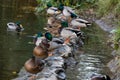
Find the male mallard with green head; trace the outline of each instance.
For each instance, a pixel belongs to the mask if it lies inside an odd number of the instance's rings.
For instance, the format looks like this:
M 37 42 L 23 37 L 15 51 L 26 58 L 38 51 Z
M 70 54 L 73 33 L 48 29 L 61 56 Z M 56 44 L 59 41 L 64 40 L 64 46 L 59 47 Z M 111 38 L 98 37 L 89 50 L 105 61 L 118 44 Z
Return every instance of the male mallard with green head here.
M 60 10 L 59 12 L 58 8 L 54 7 L 53 8 L 51 3 L 48 3 L 47 6 L 47 14 L 54 15 L 60 14 Z
M 74 13 L 75 14 L 74 10 L 71 8 L 67 6 L 64 6 L 64 4 L 60 4 L 58 8 L 62 13 L 62 15 L 61 20 L 63 18 L 67 20 L 68 22 L 69 20 L 70 18 L 71 20 L 71 14 Z
M 34 39 L 34 42 L 36 46 L 39 46 L 39 42 L 40 44 L 43 38 L 44 40 L 43 34 L 40 32 L 38 32 Z
M 72 19 L 70 23 L 73 27 L 76 27 L 80 29 L 82 27 L 87 27 L 91 25 L 91 23 L 86 20 L 82 19 L 79 17 L 77 16 L 79 15 L 77 15 L 73 13 L 72 12 L 71 17 Z

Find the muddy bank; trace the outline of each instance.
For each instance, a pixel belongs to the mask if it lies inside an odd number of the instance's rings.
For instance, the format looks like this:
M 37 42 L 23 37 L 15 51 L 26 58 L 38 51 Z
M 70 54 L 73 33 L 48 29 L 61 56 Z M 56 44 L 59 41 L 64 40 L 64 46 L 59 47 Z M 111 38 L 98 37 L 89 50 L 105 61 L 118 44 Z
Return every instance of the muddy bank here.
M 112 55 L 116 55 L 112 60 L 111 58 L 111 60 L 107 65 L 112 72 L 113 74 L 114 75 L 110 77 L 112 77 L 112 80 L 120 80 L 120 56 L 115 54 L 117 53 L 115 52 L 117 51 L 115 51 L 111 52 Z M 113 23 L 115 22 L 111 19 L 113 19 L 112 16 L 106 16 L 108 17 L 104 17 L 98 20 L 95 20 L 95 23 L 99 25 L 103 30 L 108 32 L 109 34 L 110 32 L 110 31 L 116 28 L 117 26 L 118 25 Z

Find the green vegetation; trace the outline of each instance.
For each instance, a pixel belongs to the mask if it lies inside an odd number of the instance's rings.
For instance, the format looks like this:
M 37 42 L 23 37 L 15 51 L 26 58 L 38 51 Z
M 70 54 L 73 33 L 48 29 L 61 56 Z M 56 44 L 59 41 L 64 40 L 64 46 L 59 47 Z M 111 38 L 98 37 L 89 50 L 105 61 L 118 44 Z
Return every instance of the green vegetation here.
M 116 49 L 116 54 L 119 55 L 120 55 L 120 28 L 116 28 L 118 29 L 112 30 L 112 34 L 111 41 L 114 45 L 113 47 L 115 51 Z
M 120 21 L 120 14 L 119 16 L 120 12 L 120 0 L 98 0 L 98 2 L 96 3 L 98 7 L 98 9 L 96 11 L 99 17 L 107 16 L 108 15 L 112 15 L 113 17 L 113 19 L 111 23 L 114 23 L 118 25 L 119 26 L 120 24 L 119 19 Z M 116 52 L 117 54 L 120 53 L 120 27 L 115 27 L 117 28 L 114 30 L 113 29 L 113 34 L 111 39 L 113 40 L 111 40 L 114 45 L 114 49 L 118 51 Z
M 49 3 L 50 3 L 54 6 L 58 6 L 60 3 L 64 3 L 64 5 L 69 6 L 73 8 L 78 9 L 81 11 L 81 10 L 86 9 L 92 8 L 96 10 L 97 14 L 97 16 L 101 17 L 110 14 L 108 13 L 114 14 L 114 17 L 119 19 L 120 17 L 119 13 L 120 15 L 120 0 L 37 0 L 37 1 L 39 5 L 36 9 L 37 14 L 38 13 L 42 13 L 40 12 L 45 11 L 44 9 L 46 8 L 46 4 Z
M 37 1 L 39 5 L 36 9 L 36 12 L 39 13 L 43 12 L 46 7 L 47 2 L 48 3 L 51 3 L 52 5 L 57 7 L 60 3 L 64 3 L 64 5 L 69 6 L 73 8 L 78 9 L 86 7 L 87 8 L 94 5 L 94 3 L 98 0 L 37 0 Z
M 119 13 L 120 15 L 120 0 L 98 0 L 97 4 L 98 6 L 98 10 L 97 11 L 99 16 L 108 15 L 110 13 L 114 14 L 114 15 L 117 19 L 119 17 L 120 19 Z
M 120 17 L 119 13 L 120 15 L 120 0 L 98 0 L 98 2 L 96 3 L 98 7 L 98 9 L 96 11 L 99 17 L 103 17 L 109 15 L 110 16 L 111 15 L 114 17 L 110 18 L 111 20 L 111 24 L 115 23 L 116 24 L 119 26 L 120 26 L 120 21 L 119 23 Z M 111 40 L 114 45 L 114 49 L 117 50 L 117 53 L 120 53 L 120 27 L 116 27 L 116 28 L 117 29 L 113 30 L 112 34 L 113 32 L 113 34 L 111 39 L 113 40 Z

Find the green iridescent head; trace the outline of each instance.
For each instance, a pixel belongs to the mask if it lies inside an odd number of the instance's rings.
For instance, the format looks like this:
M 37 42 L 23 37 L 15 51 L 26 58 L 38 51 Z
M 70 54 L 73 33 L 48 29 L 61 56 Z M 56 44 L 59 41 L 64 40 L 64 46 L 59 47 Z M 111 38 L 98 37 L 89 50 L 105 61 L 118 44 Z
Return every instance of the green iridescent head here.
M 36 37 L 39 38 L 37 37 L 42 37 L 44 35 L 40 32 L 38 32 Z
M 62 27 L 68 27 L 68 22 L 66 21 L 62 21 L 61 24 Z
M 49 1 L 49 3 L 47 3 L 47 8 L 52 7 L 52 5 Z
M 45 36 L 46 39 L 51 41 L 52 39 L 53 38 L 51 33 L 47 32 L 46 31 Z
M 73 13 L 71 13 L 71 18 L 77 18 L 77 15 Z
M 64 4 L 60 4 L 58 7 L 58 9 L 62 11 L 64 8 Z
M 18 25 L 22 24 L 19 22 L 14 23 L 17 25 Z

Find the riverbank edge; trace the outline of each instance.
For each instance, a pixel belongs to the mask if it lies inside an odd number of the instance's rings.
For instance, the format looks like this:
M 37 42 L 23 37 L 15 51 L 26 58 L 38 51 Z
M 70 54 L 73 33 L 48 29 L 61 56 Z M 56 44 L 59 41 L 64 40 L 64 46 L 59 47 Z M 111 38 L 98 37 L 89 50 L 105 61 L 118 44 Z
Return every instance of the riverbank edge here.
M 120 80 L 120 76 L 119 78 L 120 74 L 120 56 L 115 56 L 114 58 L 110 60 L 107 64 L 107 68 L 108 66 L 109 68 L 113 74 L 112 79 L 113 80 Z M 99 25 L 99 27 L 110 34 L 110 33 L 112 30 L 117 28 L 117 24 L 111 24 L 114 23 L 110 21 L 112 21 L 109 17 L 110 16 L 105 17 L 100 18 L 102 19 L 97 19 L 93 21 L 98 25 Z M 110 53 L 113 53 L 114 52 L 115 55 L 115 51 L 114 51 Z

